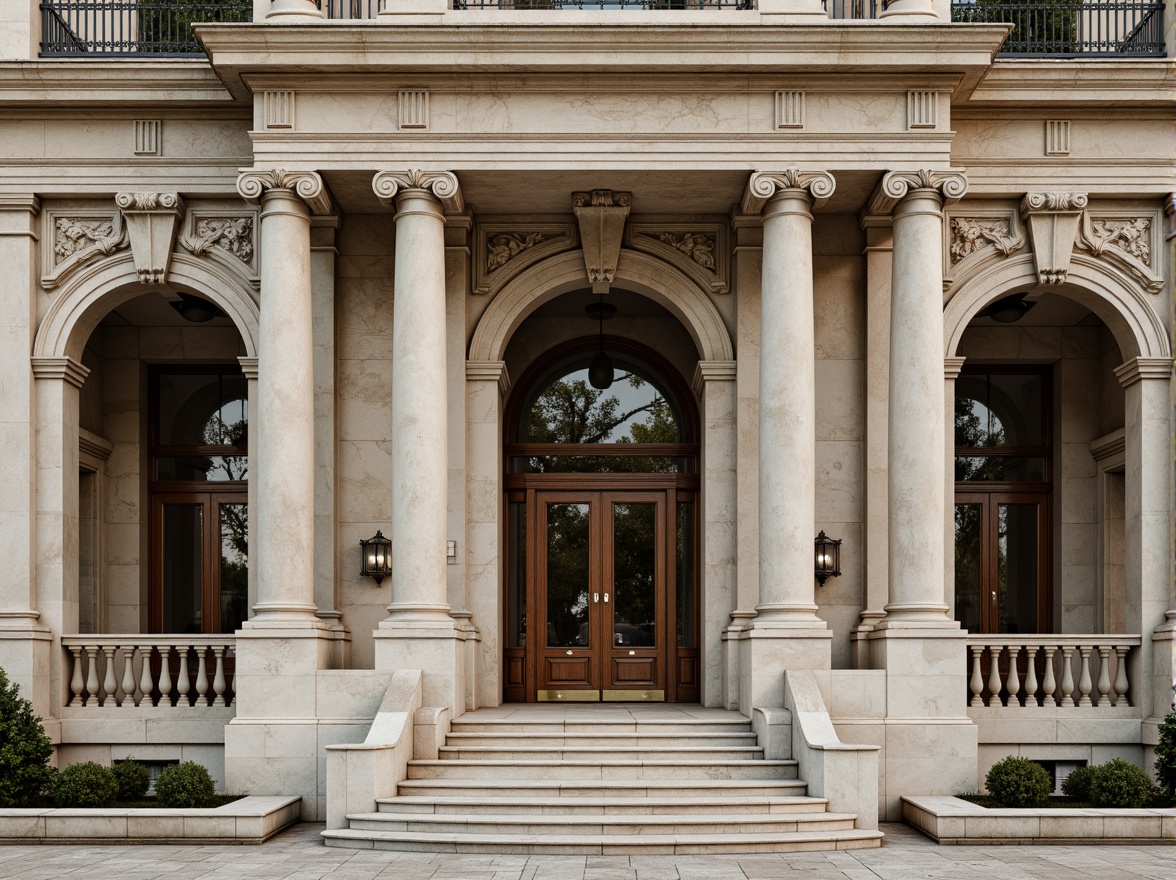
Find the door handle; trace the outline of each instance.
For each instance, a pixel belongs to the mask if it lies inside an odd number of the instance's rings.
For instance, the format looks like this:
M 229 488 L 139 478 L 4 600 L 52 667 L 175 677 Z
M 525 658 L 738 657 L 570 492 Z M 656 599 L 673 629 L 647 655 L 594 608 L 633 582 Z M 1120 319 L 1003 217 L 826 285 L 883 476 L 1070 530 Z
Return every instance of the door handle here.
M 600 595 L 599 592 L 595 592 L 594 594 L 593 592 L 594 599 L 594 603 L 599 603 L 600 599 Z
M 605 591 L 604 596 L 604 602 L 607 603 L 609 602 L 609 593 Z
M 570 650 L 566 650 L 566 655 L 571 656 L 575 655 L 574 654 L 573 650 L 568 649 Z

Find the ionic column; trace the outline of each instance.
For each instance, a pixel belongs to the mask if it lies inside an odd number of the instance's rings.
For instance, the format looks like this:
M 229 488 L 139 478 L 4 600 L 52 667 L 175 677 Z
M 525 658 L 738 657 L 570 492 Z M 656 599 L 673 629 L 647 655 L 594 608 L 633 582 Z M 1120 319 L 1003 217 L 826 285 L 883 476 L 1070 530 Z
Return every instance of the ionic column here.
M 943 579 L 945 559 L 944 518 L 946 483 L 942 458 L 945 453 L 945 405 L 942 300 L 942 209 L 945 197 L 957 201 L 966 191 L 966 178 L 955 172 L 892 172 L 883 179 L 882 190 L 894 202 L 889 403 L 888 474 L 889 527 L 889 601 L 881 627 L 915 619 L 932 626 L 949 626 Z
M 944 441 L 945 445 L 943 464 L 945 484 L 944 503 L 944 550 L 943 589 L 944 599 L 948 606 L 947 616 L 955 620 L 955 501 L 954 490 L 955 446 L 954 423 L 955 384 L 967 358 L 954 356 L 944 358 Z
M 318 174 L 277 171 L 247 171 L 238 178 L 238 190 L 247 200 L 260 201 L 260 256 L 261 302 L 256 424 L 257 439 L 255 460 L 249 464 L 258 486 L 253 539 L 257 542 L 258 599 L 252 624 L 273 620 L 314 620 L 314 404 L 310 236 L 311 209 L 326 214 L 331 204 Z

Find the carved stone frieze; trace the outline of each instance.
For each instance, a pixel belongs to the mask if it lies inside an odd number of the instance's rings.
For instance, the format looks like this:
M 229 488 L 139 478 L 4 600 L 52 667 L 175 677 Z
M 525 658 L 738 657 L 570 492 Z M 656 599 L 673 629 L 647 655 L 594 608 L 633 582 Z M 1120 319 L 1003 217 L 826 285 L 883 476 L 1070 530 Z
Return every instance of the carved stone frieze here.
M 1011 218 L 1003 219 L 989 219 L 969 217 L 953 217 L 949 224 L 951 240 L 949 252 L 952 263 L 958 263 L 979 250 L 991 246 L 1005 256 L 1021 247 L 1024 243 L 1024 237 L 1013 230 Z
M 970 202 L 945 209 L 943 252 L 944 290 L 948 289 L 962 278 L 967 277 L 989 262 L 1008 256 L 1024 248 L 1026 244 L 1026 234 L 1016 209 L 999 203 Z
M 549 256 L 573 248 L 577 243 L 576 226 L 569 222 L 529 221 L 506 217 L 496 218 L 491 216 L 479 219 L 474 239 L 476 275 L 473 290 L 474 295 L 491 295 L 497 293 L 506 283 L 528 267 Z
M 1090 251 L 1096 255 L 1100 255 L 1106 247 L 1116 248 L 1133 257 L 1145 265 L 1151 265 L 1151 252 L 1150 237 L 1151 219 L 1143 217 L 1135 218 L 1104 218 L 1088 219 L 1088 223 L 1084 226 L 1084 242 Z
M 629 224 L 627 240 L 628 246 L 654 255 L 674 265 L 690 277 L 705 291 L 717 294 L 726 293 L 729 289 L 727 253 L 729 249 L 727 224 L 696 221 L 688 223 L 646 222 L 639 219 Z
M 626 221 L 629 214 L 632 201 L 632 193 L 607 190 L 595 190 L 590 192 L 576 192 L 572 194 L 572 206 L 578 223 L 588 279 L 596 293 L 606 292 L 614 279 Z
M 254 241 L 254 216 L 220 217 L 199 217 L 194 220 L 192 232 L 181 236 L 179 242 L 185 249 L 197 256 L 203 256 L 212 248 L 216 248 L 248 264 L 252 264 L 255 250 Z
M 123 192 L 117 194 L 115 200 L 122 213 L 140 281 L 145 284 L 158 285 L 165 282 L 175 241 L 176 232 L 184 211 L 184 204 L 176 192 Z
M 1085 193 L 1067 192 L 1027 193 L 1021 203 L 1021 216 L 1028 225 L 1039 283 L 1043 285 L 1060 285 L 1066 281 L 1082 212 L 1088 204 L 1088 197 Z
M 1079 231 L 1078 246 L 1124 270 L 1138 281 L 1151 293 L 1159 293 L 1163 288 L 1163 278 L 1157 265 L 1162 239 L 1161 219 L 1158 210 L 1145 214 L 1110 208 L 1091 208 L 1084 213 Z
M 47 290 L 53 290 L 68 275 L 78 268 L 100 258 L 109 256 L 127 247 L 129 242 L 122 213 L 112 207 L 88 207 L 84 208 L 57 208 L 46 210 L 42 215 L 42 239 L 46 244 L 42 251 L 41 286 Z
M 459 213 L 464 210 L 464 202 L 457 176 L 449 172 L 427 171 L 419 169 L 409 169 L 405 171 L 394 170 L 377 172 L 373 179 L 373 191 L 384 205 L 391 205 L 399 192 L 410 189 L 420 189 L 428 191 L 442 203 L 446 213 Z

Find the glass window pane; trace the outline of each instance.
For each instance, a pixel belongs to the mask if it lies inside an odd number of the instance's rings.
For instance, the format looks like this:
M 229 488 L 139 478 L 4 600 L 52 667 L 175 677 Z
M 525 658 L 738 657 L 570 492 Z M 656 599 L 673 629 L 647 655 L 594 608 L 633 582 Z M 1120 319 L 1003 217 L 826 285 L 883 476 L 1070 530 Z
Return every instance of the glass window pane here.
M 160 456 L 155 458 L 155 479 L 162 481 L 204 481 L 211 482 L 244 481 L 248 480 L 248 457 L 244 455 L 238 456 Z
M 245 503 L 221 503 L 220 511 L 220 632 L 233 634 L 248 617 L 248 509 Z
M 547 647 L 587 647 L 589 643 L 588 606 L 589 602 L 589 538 L 590 506 L 585 503 L 552 503 L 547 505 L 547 563 L 546 567 Z
M 998 548 L 997 569 L 998 633 L 1032 633 L 1037 631 L 1037 611 L 1039 560 L 1038 535 L 1038 504 L 998 504 Z
M 163 582 L 162 587 L 163 631 L 167 633 L 201 633 L 203 624 L 203 504 L 163 504 L 162 527 Z
M 617 646 L 656 646 L 656 505 L 647 503 L 613 504 L 613 644 Z
M 663 390 L 652 379 L 618 363 L 613 385 L 604 391 L 596 389 L 589 384 L 587 367 L 578 367 L 563 374 L 547 385 L 524 407 L 519 433 L 519 441 L 546 443 L 676 443 L 682 440 L 680 421 Z
M 158 377 L 156 412 L 157 443 L 166 446 L 244 446 L 246 442 L 248 417 L 247 384 L 242 374 L 198 373 L 161 373 Z
M 1045 478 L 1045 457 L 956 456 L 955 471 L 955 481 L 1043 482 Z
M 526 525 L 526 504 L 519 502 L 510 502 L 508 512 L 509 522 L 508 527 L 509 531 L 507 603 L 508 647 L 524 647 L 526 634 L 526 548 L 527 544 Z
M 694 502 L 682 502 L 677 504 L 676 529 L 676 573 L 677 643 L 680 648 L 697 648 L 696 639 L 697 624 L 695 607 L 694 570 Z
M 955 424 L 955 442 L 957 446 L 976 447 L 1009 446 L 1040 446 L 1044 444 L 1042 375 L 1038 373 L 1013 374 L 993 373 L 989 374 L 963 374 L 956 381 Z
M 653 456 L 552 456 L 512 457 L 511 462 L 511 472 L 516 473 L 687 473 L 692 471 L 693 458 L 687 457 Z
M 981 607 L 984 595 L 982 576 L 983 549 L 981 544 L 982 506 L 978 504 L 956 504 L 955 509 L 955 608 L 956 618 L 963 628 L 971 632 L 981 632 Z

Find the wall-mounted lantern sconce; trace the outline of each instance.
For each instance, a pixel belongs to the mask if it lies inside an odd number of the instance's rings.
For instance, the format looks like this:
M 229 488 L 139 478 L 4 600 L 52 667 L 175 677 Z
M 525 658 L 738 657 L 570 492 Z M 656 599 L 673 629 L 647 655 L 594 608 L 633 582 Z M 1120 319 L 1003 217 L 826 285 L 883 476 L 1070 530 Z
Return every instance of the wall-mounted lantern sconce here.
M 840 546 L 843 540 L 829 538 L 822 529 L 815 540 L 815 577 L 822 587 L 828 578 L 841 575 L 840 564 Z
M 391 566 L 390 551 L 391 541 L 382 535 L 382 531 L 378 530 L 374 537 L 360 541 L 363 563 L 360 576 L 368 576 L 373 578 L 377 585 L 381 585 L 383 579 L 391 575 Z

